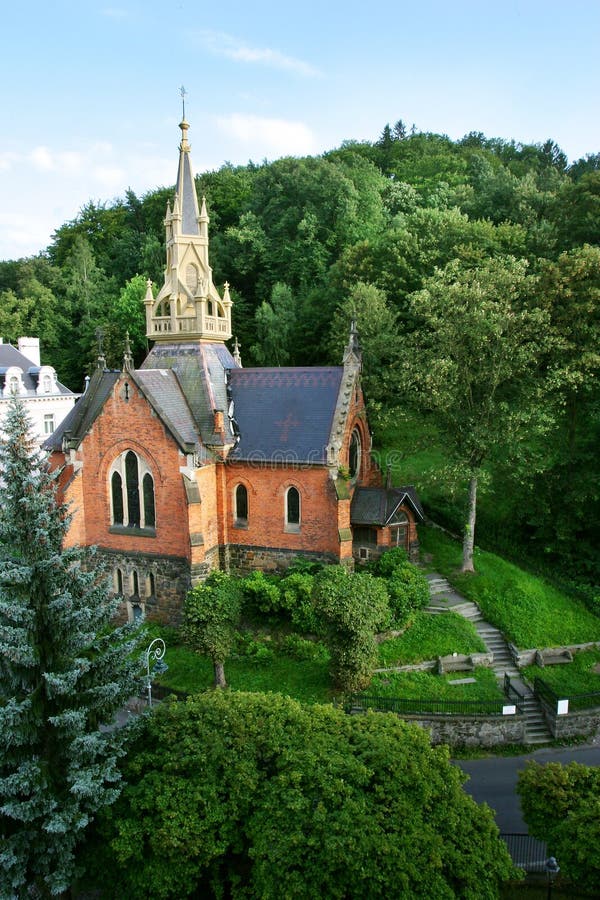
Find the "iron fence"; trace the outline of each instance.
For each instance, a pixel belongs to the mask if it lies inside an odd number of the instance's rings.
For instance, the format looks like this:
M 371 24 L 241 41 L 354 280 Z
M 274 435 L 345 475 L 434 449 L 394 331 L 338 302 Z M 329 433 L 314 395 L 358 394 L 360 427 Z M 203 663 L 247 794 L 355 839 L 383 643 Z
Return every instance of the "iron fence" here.
M 379 697 L 359 695 L 352 695 L 344 706 L 348 712 L 358 712 L 370 709 L 378 711 L 410 715 L 428 714 L 432 715 L 501 717 L 503 714 L 504 700 L 496 700 L 454 701 L 435 699 L 408 699 L 392 697 Z
M 547 843 L 524 833 L 501 833 L 500 837 L 506 844 L 510 855 L 515 865 L 528 873 L 545 872 L 545 868 L 548 857 Z
M 504 690 L 507 697 L 509 699 L 515 704 L 520 713 L 524 713 L 524 708 L 525 698 L 523 693 L 518 690 L 512 682 L 510 676 L 505 672 L 504 679 Z
M 560 697 L 553 688 L 549 685 L 540 677 L 534 678 L 534 694 L 544 700 L 556 712 L 559 699 L 568 699 L 570 711 L 600 707 L 600 691 L 574 694 Z

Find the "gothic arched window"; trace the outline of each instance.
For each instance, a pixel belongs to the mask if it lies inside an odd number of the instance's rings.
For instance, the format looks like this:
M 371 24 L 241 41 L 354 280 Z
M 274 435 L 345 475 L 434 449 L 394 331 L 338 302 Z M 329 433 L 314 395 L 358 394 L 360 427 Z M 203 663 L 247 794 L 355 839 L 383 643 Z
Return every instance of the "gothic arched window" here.
M 287 489 L 285 496 L 285 530 L 289 532 L 296 532 L 300 531 L 301 515 L 301 500 L 299 491 L 293 486 Z
M 234 525 L 242 527 L 247 526 L 248 522 L 248 495 L 247 488 L 242 484 L 238 484 L 235 489 L 234 494 Z
M 360 471 L 362 447 L 361 446 L 361 440 L 359 431 L 355 428 L 352 433 L 350 441 L 349 452 L 349 461 L 348 466 L 350 478 L 354 479 L 359 475 Z
M 119 456 L 113 463 L 109 472 L 111 508 L 111 526 L 118 528 L 140 529 L 153 534 L 156 526 L 154 481 L 148 466 L 144 459 L 129 449 Z

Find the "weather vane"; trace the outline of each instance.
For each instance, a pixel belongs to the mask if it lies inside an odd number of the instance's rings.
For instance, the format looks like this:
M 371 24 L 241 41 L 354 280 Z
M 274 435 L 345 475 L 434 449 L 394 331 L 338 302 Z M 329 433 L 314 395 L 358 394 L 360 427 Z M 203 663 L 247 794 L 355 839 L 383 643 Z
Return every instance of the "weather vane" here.
M 183 116 L 183 120 L 185 120 L 185 97 L 187 93 L 184 86 L 182 85 L 180 89 L 180 93 L 182 100 Z

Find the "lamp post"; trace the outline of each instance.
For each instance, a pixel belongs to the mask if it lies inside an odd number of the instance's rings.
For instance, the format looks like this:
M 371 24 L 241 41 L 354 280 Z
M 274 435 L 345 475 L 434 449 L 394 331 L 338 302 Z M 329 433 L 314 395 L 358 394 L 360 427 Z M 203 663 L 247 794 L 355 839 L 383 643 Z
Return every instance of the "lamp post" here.
M 150 660 L 159 661 L 164 657 L 166 650 L 166 645 L 162 638 L 155 638 L 150 644 L 145 653 L 147 674 L 147 683 L 148 705 L 150 708 L 152 705 L 152 676 L 150 666 Z M 165 671 L 167 667 L 163 662 L 160 668 L 161 671 Z M 159 666 L 155 666 L 155 671 Z
M 551 900 L 552 892 L 552 887 L 554 880 L 559 872 L 560 868 L 555 857 L 551 856 L 546 860 L 545 867 L 548 879 L 548 889 L 547 896 L 548 900 Z

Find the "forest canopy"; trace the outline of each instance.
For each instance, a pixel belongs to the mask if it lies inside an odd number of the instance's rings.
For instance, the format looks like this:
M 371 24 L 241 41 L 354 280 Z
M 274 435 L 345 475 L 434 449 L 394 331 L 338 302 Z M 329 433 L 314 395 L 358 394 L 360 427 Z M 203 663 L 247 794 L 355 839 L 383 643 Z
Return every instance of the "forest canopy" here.
M 357 320 L 363 348 L 363 377 L 376 445 L 390 422 L 413 421 L 399 432 L 418 444 L 421 424 L 430 436 L 440 425 L 422 379 L 409 377 L 426 355 L 441 387 L 449 364 L 468 383 L 482 382 L 485 368 L 460 369 L 455 358 L 431 359 L 437 345 L 436 320 L 423 298 L 432 297 L 457 324 L 461 317 L 461 283 L 475 298 L 479 289 L 492 310 L 496 285 L 504 284 L 502 327 L 511 334 L 511 321 L 538 323 L 540 339 L 502 386 L 501 407 L 490 411 L 490 421 L 531 421 L 532 429 L 508 442 L 493 443 L 467 465 L 445 447 L 447 465 L 432 475 L 430 484 L 452 481 L 460 462 L 462 484 L 477 476 L 480 493 L 490 498 L 478 520 L 479 537 L 520 549 L 590 583 L 598 580 L 600 536 L 600 393 L 597 386 L 600 367 L 600 153 L 590 153 L 570 164 L 557 143 L 525 144 L 472 132 L 459 140 L 406 128 L 401 121 L 385 126 L 376 141 L 349 141 L 319 157 L 288 158 L 242 166 L 225 165 L 196 177 L 199 196 L 205 194 L 210 217 L 210 258 L 216 284 L 232 284 L 233 322 L 245 365 L 304 365 L 340 362 L 351 316 Z M 45 252 L 27 259 L 0 262 L 0 335 L 10 342 L 25 334 L 40 336 L 44 358 L 72 390 L 80 390 L 96 359 L 96 329 L 103 328 L 108 366 L 121 368 L 125 331 L 130 331 L 137 364 L 146 354 L 142 298 L 148 277 L 160 288 L 165 257 L 163 219 L 172 188 L 162 188 L 139 197 L 132 191 L 112 202 L 88 202 L 75 219 L 59 227 Z M 432 487 L 426 499 L 449 526 L 462 526 Z M 517 273 L 518 291 L 510 291 L 510 272 Z M 458 409 L 465 399 L 454 397 Z

